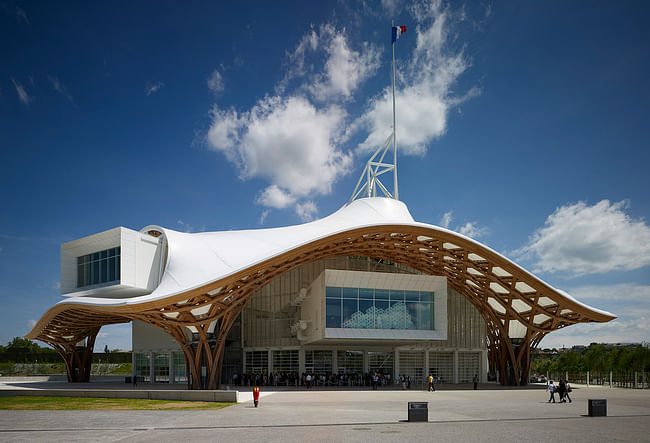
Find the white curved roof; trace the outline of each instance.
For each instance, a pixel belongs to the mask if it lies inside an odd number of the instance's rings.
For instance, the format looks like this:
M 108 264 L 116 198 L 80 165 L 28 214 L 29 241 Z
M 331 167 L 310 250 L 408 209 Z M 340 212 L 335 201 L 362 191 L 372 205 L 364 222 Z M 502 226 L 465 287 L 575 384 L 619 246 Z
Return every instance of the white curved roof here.
M 312 222 L 293 226 L 266 229 L 196 233 L 186 233 L 155 226 L 165 235 L 168 246 L 168 257 L 165 271 L 158 287 L 149 295 L 120 299 L 81 297 L 72 297 L 57 304 L 80 304 L 109 306 L 130 305 L 159 300 L 195 289 L 228 276 L 236 272 L 322 238 L 359 228 L 388 225 L 401 225 L 425 228 L 454 235 L 487 250 L 512 264 L 509 259 L 470 238 L 444 228 L 414 221 L 405 203 L 394 199 L 379 197 L 357 199 L 329 216 Z M 566 298 L 590 310 L 610 316 L 614 314 L 585 305 L 563 291 L 552 288 Z M 520 268 L 536 280 L 540 279 Z M 150 230 L 151 225 L 142 230 Z

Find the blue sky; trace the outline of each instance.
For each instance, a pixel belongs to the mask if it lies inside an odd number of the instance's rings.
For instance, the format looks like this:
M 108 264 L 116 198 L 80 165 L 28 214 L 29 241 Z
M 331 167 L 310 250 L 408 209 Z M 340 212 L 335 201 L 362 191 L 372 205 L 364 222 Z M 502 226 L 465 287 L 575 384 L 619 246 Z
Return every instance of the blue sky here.
M 579 325 L 548 335 L 541 346 L 649 340 L 650 302 L 650 181 L 647 170 L 650 163 L 650 5 L 645 2 L 491 2 L 444 3 L 424 2 L 201 2 L 25 2 L 0 0 L 0 304 L 0 344 L 25 333 L 50 306 L 59 301 L 59 246 L 63 242 L 122 225 L 136 230 L 151 223 L 191 232 L 291 225 L 328 215 L 347 202 L 370 151 L 391 132 L 386 88 L 390 85 L 390 20 L 408 28 L 397 44 L 397 129 L 400 196 L 416 220 L 446 227 L 474 237 L 587 304 L 616 313 L 620 318 L 607 324 Z M 129 326 L 103 327 L 96 347 L 131 348 Z

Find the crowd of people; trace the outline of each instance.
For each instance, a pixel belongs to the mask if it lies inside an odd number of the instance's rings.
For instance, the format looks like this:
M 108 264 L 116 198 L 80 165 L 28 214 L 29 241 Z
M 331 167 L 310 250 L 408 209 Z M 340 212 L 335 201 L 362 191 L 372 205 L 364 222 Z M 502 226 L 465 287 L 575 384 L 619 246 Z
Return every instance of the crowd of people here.
M 314 374 L 307 372 L 300 374 L 296 372 L 273 372 L 275 373 L 234 374 L 231 381 L 233 385 L 240 386 L 290 386 L 310 388 L 315 386 L 344 387 L 372 387 L 373 389 L 392 384 L 391 374 L 373 373 L 334 373 Z M 411 376 L 400 375 L 398 382 L 404 384 L 405 389 L 410 388 L 411 382 Z
M 555 396 L 556 391 L 559 396 L 559 403 L 566 403 L 567 399 L 571 404 L 572 400 L 569 394 L 572 390 L 570 385 L 565 379 L 560 379 L 558 385 L 554 384 L 553 380 L 550 381 L 547 387 L 547 391 L 550 392 L 550 397 L 548 401 L 549 403 L 551 402 L 556 403 Z

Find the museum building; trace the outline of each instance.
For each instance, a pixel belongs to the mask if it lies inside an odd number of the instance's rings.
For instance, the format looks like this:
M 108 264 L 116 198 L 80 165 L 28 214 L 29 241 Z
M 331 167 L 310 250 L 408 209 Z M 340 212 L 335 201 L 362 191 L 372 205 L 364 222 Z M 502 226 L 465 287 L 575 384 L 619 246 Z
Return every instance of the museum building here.
M 584 305 L 566 293 L 552 287 L 488 247 L 453 231 L 414 221 L 404 203 L 394 198 L 367 197 L 353 200 L 328 217 L 301 225 L 268 229 L 197 233 L 184 233 L 152 225 L 136 231 L 120 227 L 61 245 L 61 292 L 67 298 L 48 310 L 27 336 L 53 345 L 65 359 L 70 382 L 88 380 L 93 343 L 102 325 L 132 322 L 133 374 L 150 383 L 186 383 L 190 389 L 214 389 L 224 383 L 242 382 L 242 374 L 311 374 L 329 381 L 343 374 L 353 382 L 366 373 L 377 373 L 393 384 L 403 374 L 419 384 L 431 373 L 442 383 L 468 383 L 476 373 L 483 382 L 491 375 L 503 384 L 526 384 L 532 350 L 548 332 L 579 322 L 610 321 L 615 315 Z

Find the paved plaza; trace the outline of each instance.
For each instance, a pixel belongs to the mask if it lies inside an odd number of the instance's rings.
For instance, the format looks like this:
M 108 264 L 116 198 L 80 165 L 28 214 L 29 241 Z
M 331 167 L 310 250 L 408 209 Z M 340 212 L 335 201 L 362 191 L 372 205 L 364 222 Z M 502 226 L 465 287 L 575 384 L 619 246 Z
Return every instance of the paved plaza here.
M 573 390 L 573 404 L 547 404 L 548 395 L 543 387 L 507 388 L 487 384 L 476 392 L 463 386 L 446 386 L 433 393 L 420 390 L 276 390 L 263 388 L 259 408 L 253 406 L 250 392 L 243 392 L 237 405 L 216 411 L 0 411 L 0 441 L 257 441 L 378 442 L 415 441 L 650 441 L 650 391 L 596 387 L 580 387 Z M 408 401 L 427 401 L 429 409 L 429 422 L 408 423 Z M 587 417 L 589 399 L 608 399 L 608 417 Z

